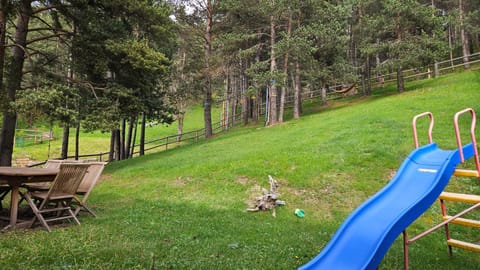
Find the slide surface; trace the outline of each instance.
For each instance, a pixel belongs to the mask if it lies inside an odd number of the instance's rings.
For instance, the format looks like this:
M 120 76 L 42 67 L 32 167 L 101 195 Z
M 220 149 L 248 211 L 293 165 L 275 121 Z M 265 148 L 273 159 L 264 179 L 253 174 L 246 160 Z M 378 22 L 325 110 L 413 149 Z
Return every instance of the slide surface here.
M 432 205 L 444 189 L 460 160 L 459 150 L 440 150 L 434 142 L 415 150 L 407 157 L 391 181 L 381 190 L 357 208 L 343 223 L 323 250 L 309 262 L 298 269 L 302 270 L 323 269 L 333 269 L 337 270 L 348 269 L 356 270 L 365 269 L 376 269 L 387 251 L 399 234 L 403 231 L 425 211 Z M 474 155 L 473 144 L 462 147 L 465 160 Z

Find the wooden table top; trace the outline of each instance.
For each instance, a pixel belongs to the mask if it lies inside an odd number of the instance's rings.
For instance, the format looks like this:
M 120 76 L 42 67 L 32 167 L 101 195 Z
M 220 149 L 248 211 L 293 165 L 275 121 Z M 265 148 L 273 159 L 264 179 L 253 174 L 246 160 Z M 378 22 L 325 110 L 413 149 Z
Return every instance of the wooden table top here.
M 8 184 L 12 186 L 14 185 L 16 186 L 24 183 L 37 182 L 52 181 L 59 172 L 59 168 L 41 168 L 19 167 L 0 167 L 0 184 Z
M 2 175 L 3 176 L 22 176 L 20 177 L 29 176 L 43 176 L 54 175 L 58 174 L 59 170 L 58 168 L 41 168 L 19 167 L 1 167 L 0 165 L 0 179 Z

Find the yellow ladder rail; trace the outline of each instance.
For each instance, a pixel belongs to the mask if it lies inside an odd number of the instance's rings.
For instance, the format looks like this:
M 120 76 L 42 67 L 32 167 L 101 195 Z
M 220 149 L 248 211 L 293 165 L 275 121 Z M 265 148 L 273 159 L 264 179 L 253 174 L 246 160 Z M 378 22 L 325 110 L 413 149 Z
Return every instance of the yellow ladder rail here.
M 457 193 L 447 192 L 442 192 L 439 198 L 442 200 L 467 203 L 475 204 L 480 203 L 480 195 L 468 194 Z
M 465 226 L 470 227 L 476 228 L 480 228 L 480 221 L 470 219 L 460 218 L 456 218 L 449 222 L 451 223 Z M 443 220 L 447 220 L 451 218 L 453 216 L 447 216 L 443 217 Z
M 447 245 L 451 246 L 468 250 L 476 252 L 480 252 L 480 245 L 475 244 L 458 240 L 454 239 L 451 239 L 447 240 Z

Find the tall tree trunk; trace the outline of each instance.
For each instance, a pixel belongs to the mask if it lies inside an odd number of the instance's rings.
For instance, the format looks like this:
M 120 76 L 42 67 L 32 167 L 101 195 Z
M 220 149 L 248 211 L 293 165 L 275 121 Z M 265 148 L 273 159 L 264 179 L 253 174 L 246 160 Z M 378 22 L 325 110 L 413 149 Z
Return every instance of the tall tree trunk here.
M 471 45 L 473 53 L 474 52 L 480 52 L 480 34 L 478 33 L 472 34 L 473 36 L 471 41 L 472 41 Z
M 20 89 L 23 72 L 22 74 L 25 57 L 25 52 L 29 21 L 32 13 L 31 1 L 22 1 L 20 11 L 17 20 L 16 30 L 14 38 L 14 45 L 12 48 L 12 58 L 6 86 L 6 95 L 7 101 L 11 103 L 15 102 L 17 89 Z M 16 113 L 9 105 L 5 104 L 2 109 L 3 118 L 2 127 L 0 134 L 0 166 L 11 166 L 15 134 L 17 115 Z
M 231 117 L 229 122 L 229 126 L 232 127 L 234 126 L 236 121 L 237 121 L 237 111 L 238 99 L 236 87 L 236 84 L 234 84 L 235 91 L 234 89 L 233 91 L 232 102 L 230 103 L 231 109 L 230 108 L 231 113 Z
M 295 62 L 295 79 L 294 84 L 295 82 L 294 93 L 294 101 L 293 114 L 293 118 L 297 119 L 300 117 L 301 107 L 301 83 L 300 72 L 301 72 L 300 68 L 300 64 L 298 60 L 298 58 Z
M 122 145 L 121 132 L 119 129 L 115 129 L 114 131 L 115 135 L 114 138 L 115 140 L 114 144 L 115 160 L 119 161 L 120 160 L 122 159 L 123 146 Z
M 145 154 L 145 137 L 146 119 L 146 115 L 143 111 L 142 116 L 141 126 L 140 135 L 140 140 L 139 151 L 139 155 L 142 156 Z
M 452 28 L 451 24 L 448 24 L 448 37 L 449 51 L 449 55 L 450 65 L 453 66 L 453 53 L 452 38 L 453 40 Z
M 186 114 L 182 112 L 177 114 L 177 136 L 176 141 L 179 142 L 181 141 L 183 133 L 184 119 L 184 115 Z
M 464 66 L 466 69 L 470 68 L 469 61 L 469 46 L 468 37 L 466 31 L 465 32 L 464 13 L 463 0 L 458 0 L 459 17 L 460 25 L 460 34 L 462 46 L 463 58 Z
M 225 73 L 224 86 L 225 86 L 224 91 L 224 100 L 222 103 L 222 109 L 221 124 L 222 130 L 226 130 L 228 129 L 229 115 L 229 109 L 228 107 L 230 95 L 230 79 L 231 75 L 230 66 L 227 66 L 226 69 Z
M 271 80 L 269 90 L 269 110 L 268 125 L 275 125 L 277 122 L 277 89 L 275 80 L 275 76 L 277 69 L 275 50 L 276 34 L 274 17 L 272 14 L 270 17 L 270 68 Z
M 108 162 L 110 162 L 114 160 L 115 156 L 115 142 L 116 134 L 115 130 L 113 130 L 111 131 L 110 142 L 110 149 L 109 153 Z
M 8 1 L 6 0 L 0 0 L 0 100 L 7 100 L 5 91 L 3 83 L 3 79 L 5 60 L 5 53 L 6 49 L 5 45 L 6 35 L 6 28 L 8 12 L 7 9 L 7 5 Z M 1 103 L 0 106 L 4 106 Z
M 397 68 L 397 89 L 398 93 L 403 93 L 405 89 L 404 87 L 404 83 L 403 72 L 401 67 Z
M 400 66 L 398 67 L 397 68 L 397 92 L 399 93 L 403 93 L 404 91 L 404 80 L 403 76 L 402 67 Z M 401 26 L 402 25 L 397 25 L 397 40 L 400 44 L 402 42 L 403 38 L 403 30 Z
M 11 166 L 15 133 L 16 120 L 17 118 L 16 113 L 10 112 L 4 112 L 1 132 L 0 137 L 0 166 Z
M 121 128 L 120 132 L 121 132 L 119 137 L 120 139 L 120 145 L 119 149 L 120 155 L 120 159 L 118 160 L 124 160 L 126 157 L 125 145 L 126 137 L 126 118 L 123 118 L 122 121 Z
M 327 88 L 326 86 L 322 86 L 321 90 L 321 94 L 322 104 L 323 106 L 327 105 L 328 101 L 327 100 Z
M 256 91 L 255 95 L 253 99 L 253 106 L 252 104 L 253 109 L 252 116 L 252 121 L 256 122 L 257 123 L 261 114 L 261 106 L 263 98 L 262 95 L 262 91 L 259 89 L 258 85 L 255 85 Z M 260 61 L 260 58 L 262 50 L 261 51 L 262 46 L 260 45 L 261 46 L 257 46 L 255 57 L 255 62 L 257 65 Z
M 243 125 L 247 125 L 248 124 L 249 114 L 249 96 L 245 93 L 242 97 L 242 103 L 241 101 L 242 109 L 242 123 Z
M 176 105 L 177 111 L 176 116 L 177 124 L 177 136 L 176 141 L 180 143 L 183 132 L 183 121 L 184 117 L 187 107 L 188 94 L 185 89 L 180 91 L 180 96 L 176 101 Z M 179 91 L 180 85 L 184 85 L 186 80 L 185 70 L 186 56 L 186 52 L 183 52 L 179 68 L 180 74 L 180 82 L 178 79 L 174 80 L 174 88 L 177 93 Z
M 68 157 L 69 139 L 69 135 L 70 127 L 69 125 L 65 123 L 63 128 L 62 143 L 61 155 L 61 159 L 67 159 Z
M 133 137 L 133 129 L 135 120 L 135 117 L 130 117 L 128 121 L 128 126 L 127 135 L 124 147 L 125 150 L 124 151 L 125 157 L 123 158 L 127 159 L 130 157 L 132 141 Z
M 79 158 L 79 145 L 80 129 L 80 122 L 78 122 L 76 127 L 75 134 L 75 160 L 78 160 Z
M 132 158 L 134 153 L 135 144 L 137 133 L 137 125 L 138 119 L 137 117 L 133 117 L 133 122 L 134 120 L 133 127 L 133 135 L 132 137 L 130 150 L 128 158 Z
M 289 55 L 289 51 L 287 50 L 284 57 L 284 64 L 283 68 L 284 76 L 284 82 L 281 89 L 280 103 L 280 107 L 279 111 L 278 120 L 279 123 L 283 123 L 284 119 L 285 101 L 287 85 L 288 85 L 288 75 Z M 292 14 L 290 13 L 288 21 L 287 32 L 287 40 L 290 39 L 292 28 Z
M 260 106 L 262 98 L 261 96 L 261 92 L 257 90 L 255 94 L 256 95 L 252 97 L 252 121 L 255 123 L 257 123 L 259 118 L 260 112 Z
M 64 123 L 63 135 L 62 140 L 62 144 L 61 155 L 62 159 L 67 159 L 68 155 L 69 147 L 69 135 L 70 135 L 69 131 L 70 127 L 70 123 Z M 66 109 L 68 109 L 68 104 L 66 104 Z
M 177 124 L 177 142 L 179 142 L 181 141 L 183 132 L 184 124 L 185 113 L 187 108 L 187 101 L 182 99 L 180 99 L 177 104 L 177 111 L 178 109 L 176 116 Z
M 241 97 L 242 101 L 241 100 L 242 112 L 242 122 L 243 126 L 248 124 L 249 112 L 249 97 L 246 89 L 247 87 L 247 78 L 242 64 L 240 67 L 241 71 L 240 76 L 240 81 L 241 93 L 242 93 Z
M 363 80 L 365 81 L 364 85 L 363 94 L 366 96 L 370 96 L 371 94 L 371 62 L 370 55 L 367 55 L 366 59 L 365 60 L 364 73 Z
M 205 89 L 204 112 L 204 117 L 205 137 L 210 138 L 213 134 L 211 114 L 212 92 L 211 77 L 210 62 L 212 51 L 212 38 L 211 34 L 213 23 L 213 5 L 211 0 L 207 0 L 207 16 L 206 27 L 204 36 L 205 42 L 204 55 L 205 53 L 205 83 L 204 87 Z

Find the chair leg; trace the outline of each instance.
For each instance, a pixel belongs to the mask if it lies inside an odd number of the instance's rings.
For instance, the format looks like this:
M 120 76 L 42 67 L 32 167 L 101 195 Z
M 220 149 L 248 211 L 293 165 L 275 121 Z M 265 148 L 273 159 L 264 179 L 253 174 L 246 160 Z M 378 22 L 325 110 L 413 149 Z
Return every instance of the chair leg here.
M 74 220 L 77 225 L 81 225 L 79 221 L 74 213 L 70 207 L 68 210 L 68 211 L 70 215 Z
M 93 216 L 96 218 L 97 216 L 95 212 L 85 205 L 83 205 L 83 208 Z M 80 209 L 81 208 L 77 209 L 80 210 Z
M 5 189 L 7 190 L 2 190 L 0 197 L 0 201 L 4 199 L 4 198 L 10 191 L 10 189 Z
M 23 195 L 25 199 L 26 199 L 32 210 L 35 215 L 29 223 L 28 226 L 29 228 L 33 226 L 36 220 L 38 219 L 43 226 L 50 232 L 51 232 L 51 230 L 43 216 L 40 212 L 36 205 L 29 194 L 27 193 L 26 193 Z
M 31 227 L 35 223 L 35 219 L 38 219 L 42 225 L 43 226 L 49 231 L 47 232 L 51 232 L 51 230 L 43 216 L 39 213 L 35 213 L 36 217 L 34 217 L 30 226 Z
M 3 208 L 2 202 L 5 197 L 10 191 L 10 189 L 5 189 L 1 191 L 0 194 L 0 210 L 4 209 Z
M 96 218 L 97 216 L 95 212 L 87 206 L 84 204 L 79 203 L 78 206 L 77 205 L 74 209 L 74 213 L 77 217 L 82 209 L 86 211 L 92 215 L 92 216 Z
M 74 210 L 75 216 L 78 216 L 79 212 L 83 209 L 87 211 L 89 213 L 94 217 L 96 218 L 97 216 L 95 212 L 91 209 L 83 202 L 79 198 L 75 197 L 74 196 L 73 201 L 76 205 L 74 206 L 76 206 Z

